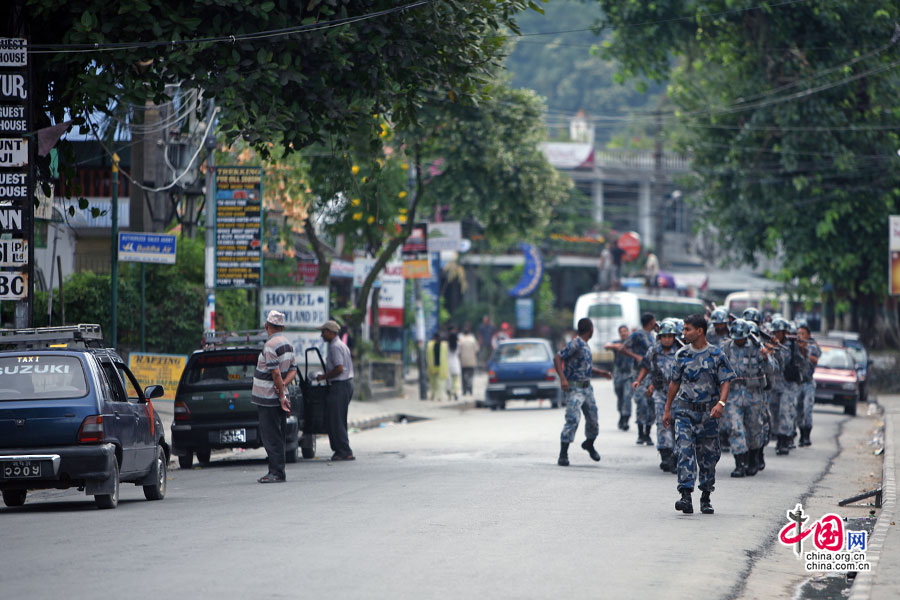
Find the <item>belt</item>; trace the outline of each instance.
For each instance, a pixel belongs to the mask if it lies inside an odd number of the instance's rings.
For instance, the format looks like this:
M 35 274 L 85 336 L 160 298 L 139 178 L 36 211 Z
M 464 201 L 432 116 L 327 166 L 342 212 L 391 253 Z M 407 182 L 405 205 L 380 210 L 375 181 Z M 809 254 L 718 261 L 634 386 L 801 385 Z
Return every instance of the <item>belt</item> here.
M 712 407 L 718 401 L 711 400 L 703 402 L 691 402 L 680 400 L 678 403 L 678 407 L 693 411 L 705 411 L 711 409 Z
M 583 380 L 579 381 L 569 382 L 571 387 L 575 388 L 584 389 L 589 388 L 591 384 L 590 380 Z

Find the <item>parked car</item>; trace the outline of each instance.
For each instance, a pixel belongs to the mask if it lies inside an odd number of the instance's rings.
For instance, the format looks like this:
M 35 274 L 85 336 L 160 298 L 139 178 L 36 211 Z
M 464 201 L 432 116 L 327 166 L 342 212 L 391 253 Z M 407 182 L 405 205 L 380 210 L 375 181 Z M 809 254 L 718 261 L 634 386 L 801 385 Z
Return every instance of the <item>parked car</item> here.
M 209 464 L 212 450 L 228 448 L 262 448 L 257 408 L 251 401 L 252 382 L 259 354 L 266 336 L 251 336 L 221 336 L 205 349 L 195 351 L 189 358 L 178 385 L 174 406 L 174 421 L 172 425 L 172 453 L 177 456 L 180 468 L 191 468 L 195 454 L 200 465 Z M 314 435 L 299 437 L 302 425 L 295 414 L 287 416 L 286 445 L 286 462 L 293 463 L 298 460 L 298 450 L 306 458 L 315 458 L 316 440 Z M 288 387 L 288 395 L 296 406 L 300 390 L 296 379 Z M 238 339 L 243 343 L 233 346 L 222 346 Z
M 869 372 L 872 362 L 869 358 L 864 345 L 860 342 L 858 333 L 842 331 L 830 331 L 823 343 L 831 345 L 842 346 L 848 350 L 856 363 L 856 368 L 860 385 L 860 399 L 865 402 L 868 402 L 868 388 Z
M 164 395 L 163 386 L 153 385 L 143 390 L 120 356 L 112 349 L 102 348 L 102 333 L 98 325 L 0 331 L 0 404 L 0 488 L 5 506 L 22 506 L 29 490 L 78 488 L 93 496 L 97 507 L 107 509 L 115 508 L 119 502 L 120 483 L 126 482 L 141 486 L 147 500 L 162 500 L 166 492 L 166 473 L 170 452 L 159 415 L 154 411 L 151 399 Z
M 860 398 L 860 387 L 856 364 L 848 349 L 835 345 L 825 345 L 820 342 L 822 353 L 814 371 L 814 379 L 816 384 L 815 403 L 839 404 L 844 407 L 844 413 L 850 415 L 856 415 L 858 402 Z
M 505 409 L 507 400 L 534 400 L 545 399 L 550 400 L 552 409 L 562 405 L 563 395 L 558 376 L 553 365 L 553 350 L 546 340 L 538 338 L 520 338 L 503 341 L 494 351 L 487 364 L 489 381 L 486 390 L 486 405 L 492 409 Z

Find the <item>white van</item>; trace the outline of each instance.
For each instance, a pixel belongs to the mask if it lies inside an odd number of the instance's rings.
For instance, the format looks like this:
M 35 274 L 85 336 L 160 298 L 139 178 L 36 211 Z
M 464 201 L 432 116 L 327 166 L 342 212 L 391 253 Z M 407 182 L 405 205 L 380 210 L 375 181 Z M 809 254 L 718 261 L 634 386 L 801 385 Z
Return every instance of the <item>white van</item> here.
M 705 314 L 705 305 L 700 299 L 686 297 L 649 295 L 618 291 L 589 293 L 580 296 L 576 302 L 574 313 L 573 328 L 577 329 L 577 322 L 582 318 L 586 317 L 592 320 L 595 332 L 589 343 L 594 361 L 598 363 L 613 363 L 613 352 L 602 349 L 606 343 L 619 341 L 618 328 L 624 324 L 631 330 L 640 327 L 640 315 L 646 312 L 653 313 L 658 321 L 668 317 L 684 318 L 692 314 Z
M 774 313 L 779 313 L 789 320 L 805 321 L 808 325 L 811 332 L 822 332 L 823 312 L 822 303 L 817 301 L 808 309 L 805 302 L 792 300 L 787 294 L 761 291 L 740 291 L 729 294 L 726 298 L 724 305 L 729 312 L 739 317 L 746 308 L 753 307 L 760 309 L 764 316 Z

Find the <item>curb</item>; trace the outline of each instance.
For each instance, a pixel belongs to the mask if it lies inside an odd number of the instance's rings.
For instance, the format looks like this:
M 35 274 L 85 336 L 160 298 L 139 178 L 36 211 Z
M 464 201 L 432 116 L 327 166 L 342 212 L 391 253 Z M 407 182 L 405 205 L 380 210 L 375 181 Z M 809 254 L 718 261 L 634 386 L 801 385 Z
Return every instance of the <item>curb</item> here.
M 871 571 L 858 574 L 851 589 L 850 600 L 869 600 L 871 595 L 884 547 L 884 543 L 889 529 L 894 518 L 896 506 L 896 480 L 893 413 L 885 412 L 884 418 L 885 424 L 885 455 L 883 465 L 883 504 L 867 549 L 867 559 L 872 565 Z
M 414 411 L 407 411 L 405 412 L 395 412 L 385 413 L 370 417 L 354 420 L 348 422 L 348 428 L 355 428 L 359 430 L 364 430 L 378 428 L 382 423 L 395 422 L 407 414 L 407 412 L 412 415 Z M 450 405 L 435 407 L 443 409 L 453 409 L 464 410 L 476 407 L 476 400 L 471 400 Z

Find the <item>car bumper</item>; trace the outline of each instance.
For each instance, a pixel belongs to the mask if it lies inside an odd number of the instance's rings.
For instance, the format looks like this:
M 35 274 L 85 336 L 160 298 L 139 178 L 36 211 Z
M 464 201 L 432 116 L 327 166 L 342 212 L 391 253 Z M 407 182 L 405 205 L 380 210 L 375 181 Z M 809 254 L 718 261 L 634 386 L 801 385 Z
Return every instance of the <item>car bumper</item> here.
M 113 475 L 116 457 L 114 444 L 99 444 L 93 445 L 15 449 L 0 449 L 0 489 L 22 489 L 65 488 L 80 485 L 89 480 L 107 480 Z M 41 464 L 41 476 L 36 478 L 5 478 L 3 464 L 17 460 L 39 460 Z
M 183 456 L 190 452 L 198 450 L 230 448 L 258 448 L 262 446 L 258 420 L 244 420 L 246 421 L 188 422 L 176 422 L 171 425 L 172 439 L 172 455 Z M 288 447 L 292 448 L 298 444 L 299 431 L 297 418 L 292 415 L 287 418 L 286 441 Z M 221 442 L 221 434 L 223 430 L 245 429 L 246 441 L 242 442 Z
M 826 387 L 820 383 L 816 385 L 815 399 L 815 403 L 826 404 L 846 405 L 857 401 L 858 397 L 858 390 L 846 390 L 838 388 Z
M 486 388 L 486 395 L 488 403 L 511 400 L 557 399 L 561 389 L 558 381 L 526 381 L 524 382 L 504 382 L 488 384 Z

